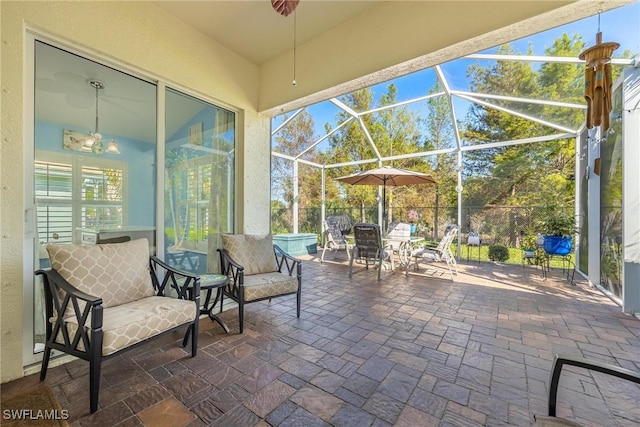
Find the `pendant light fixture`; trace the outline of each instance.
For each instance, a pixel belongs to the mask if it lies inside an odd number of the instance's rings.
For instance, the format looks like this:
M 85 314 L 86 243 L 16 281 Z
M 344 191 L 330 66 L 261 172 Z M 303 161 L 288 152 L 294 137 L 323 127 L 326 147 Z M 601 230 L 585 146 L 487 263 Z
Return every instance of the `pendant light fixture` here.
M 112 154 L 120 154 L 119 146 L 113 138 L 107 145 L 106 151 L 104 148 L 102 136 L 99 132 L 99 91 L 105 88 L 105 84 L 99 80 L 92 79 L 87 82 L 89 86 L 95 89 L 96 107 L 95 131 L 85 138 L 83 145 L 83 151 L 90 151 L 96 154 L 102 154 L 105 152 Z

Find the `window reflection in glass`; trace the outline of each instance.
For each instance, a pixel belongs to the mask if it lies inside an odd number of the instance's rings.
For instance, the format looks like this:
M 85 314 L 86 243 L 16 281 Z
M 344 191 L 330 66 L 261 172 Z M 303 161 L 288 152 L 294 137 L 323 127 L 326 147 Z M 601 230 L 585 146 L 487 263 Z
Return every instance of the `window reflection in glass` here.
M 235 118 L 234 113 L 171 89 L 167 89 L 166 100 L 165 202 L 165 220 L 164 225 L 166 258 L 169 263 L 199 273 L 218 271 L 218 265 L 216 249 L 220 246 L 220 234 L 234 231 L 234 174 Z

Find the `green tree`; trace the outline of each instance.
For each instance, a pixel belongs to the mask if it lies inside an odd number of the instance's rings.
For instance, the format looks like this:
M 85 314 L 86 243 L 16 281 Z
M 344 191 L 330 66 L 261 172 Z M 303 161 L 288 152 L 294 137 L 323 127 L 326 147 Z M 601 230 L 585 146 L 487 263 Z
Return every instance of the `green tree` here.
M 319 138 L 315 135 L 313 117 L 305 110 L 300 113 L 278 132 L 274 140 L 274 149 L 278 152 L 292 157 L 296 157 L 309 148 Z M 272 168 L 271 172 L 272 182 L 272 199 L 285 203 L 278 206 L 281 212 L 283 205 L 291 210 L 294 200 L 294 161 L 273 156 L 272 161 Z M 306 212 L 307 208 L 320 205 L 321 193 L 321 171 L 299 163 L 298 170 L 298 205 L 301 212 Z M 272 222 L 272 229 L 276 222 L 281 229 L 286 224 L 292 231 L 291 214 Z M 312 161 L 320 161 L 321 155 L 314 149 L 312 149 L 301 158 Z M 304 224 L 308 221 L 303 215 L 299 221 Z
M 396 103 L 397 88 L 391 83 L 387 88 L 387 92 L 382 95 L 377 105 L 374 105 L 374 94 L 370 88 L 359 90 L 341 97 L 341 101 L 358 113 L 376 109 L 376 112 L 362 115 L 349 126 L 333 134 L 329 139 L 330 153 L 329 163 L 344 163 L 356 160 L 395 156 L 415 152 L 420 149 L 421 134 L 419 117 L 405 106 L 385 108 Z M 375 205 L 377 198 L 377 186 L 348 186 L 335 183 L 343 198 L 350 206 L 359 207 L 361 211 L 360 219 L 364 219 L 365 207 Z M 390 222 L 393 215 L 393 207 L 416 206 L 417 201 L 426 199 L 428 193 L 409 187 L 387 187 L 386 198 L 389 207 L 386 211 Z M 384 163 L 396 167 L 426 172 L 430 171 L 430 164 L 423 159 L 409 158 Z M 378 165 L 355 165 L 330 170 L 330 176 L 335 177 L 373 168 Z M 340 123 L 353 117 L 345 111 L 339 111 L 336 119 Z M 366 134 L 375 142 L 375 150 Z
M 423 145 L 424 150 L 429 151 L 452 148 L 456 146 L 451 110 L 447 97 L 443 95 L 431 98 L 426 102 L 427 115 L 425 128 L 426 134 Z M 455 168 L 457 160 L 455 154 L 437 154 L 430 159 L 432 171 L 431 173 L 435 180 L 433 223 L 435 233 L 433 237 L 438 238 L 438 226 L 441 220 L 440 206 L 453 206 L 457 204 L 457 194 L 455 190 L 457 183 L 457 174 Z M 438 82 L 429 90 L 429 94 L 434 94 L 442 91 L 442 85 Z
M 573 185 L 571 179 L 575 165 L 575 154 L 574 139 L 562 141 L 553 141 L 518 145 L 471 152 L 466 172 L 467 202 L 477 205 L 524 205 L 549 197 L 573 200 Z M 473 66 L 469 71 L 472 78 L 472 89 L 481 93 L 505 95 L 522 98 L 581 103 L 583 71 L 575 65 L 551 63 L 543 64 L 535 71 L 528 63 L 512 61 L 497 61 L 495 66 L 488 68 Z M 559 130 L 516 116 L 483 106 L 474 106 L 469 114 L 464 136 L 475 144 L 514 140 L 555 133 Z M 583 110 L 548 106 L 532 103 L 525 104 L 496 100 L 495 104 L 566 127 L 576 129 L 584 118 Z M 564 34 L 545 52 L 552 56 L 577 56 L 585 46 L 579 36 L 570 37 Z M 499 53 L 515 54 L 508 45 L 501 48 Z
M 573 203 L 574 196 L 573 173 L 575 166 L 575 140 L 571 139 L 531 143 L 473 151 L 468 154 L 465 164 L 465 204 L 486 207 L 503 205 L 516 206 L 526 206 L 543 203 L 548 200 L 554 200 L 566 205 Z M 481 93 L 519 98 L 581 103 L 583 83 L 583 68 L 569 64 L 545 63 L 535 70 L 529 63 L 514 61 L 497 61 L 492 67 L 473 66 L 467 70 L 472 80 L 472 90 Z M 583 110 L 549 106 L 531 102 L 524 103 L 500 99 L 489 101 L 499 106 L 557 125 L 559 128 L 481 105 L 476 105 L 470 109 L 464 131 L 464 137 L 473 144 L 508 141 L 558 133 L 562 127 L 576 130 L 584 118 Z M 577 56 L 585 46 L 579 36 L 570 37 L 564 34 L 545 50 L 549 56 Z M 522 225 L 516 223 L 519 219 L 514 216 L 510 220 L 509 228 L 512 232 L 509 238 L 513 244 L 517 237 L 513 231 Z M 515 55 L 509 44 L 500 48 L 498 53 Z

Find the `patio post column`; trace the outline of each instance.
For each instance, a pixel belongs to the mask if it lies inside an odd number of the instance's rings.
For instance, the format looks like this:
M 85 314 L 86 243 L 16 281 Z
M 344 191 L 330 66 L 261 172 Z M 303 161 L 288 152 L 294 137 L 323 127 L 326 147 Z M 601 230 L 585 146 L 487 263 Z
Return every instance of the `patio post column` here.
M 326 168 L 323 164 L 322 168 L 321 179 L 321 222 L 320 224 L 321 242 L 324 247 L 324 241 L 323 224 L 326 217 Z
M 384 186 L 378 186 L 378 223 L 383 233 L 384 233 L 385 229 L 384 224 L 385 219 L 384 216 L 385 205 L 384 207 L 385 201 L 383 197 L 383 190 Z M 378 168 L 382 167 L 382 162 L 378 160 Z
M 460 259 L 461 258 L 462 220 L 462 193 L 463 189 L 462 174 L 462 151 L 458 150 L 457 153 L 457 184 L 456 188 L 457 194 L 457 214 L 458 216 L 457 221 L 459 229 L 457 236 L 457 258 Z
M 299 164 L 297 159 L 295 159 L 293 167 L 294 167 L 293 172 L 293 232 L 294 234 L 298 233 L 299 219 L 299 181 L 298 183 L 299 178 L 299 174 L 298 170 Z

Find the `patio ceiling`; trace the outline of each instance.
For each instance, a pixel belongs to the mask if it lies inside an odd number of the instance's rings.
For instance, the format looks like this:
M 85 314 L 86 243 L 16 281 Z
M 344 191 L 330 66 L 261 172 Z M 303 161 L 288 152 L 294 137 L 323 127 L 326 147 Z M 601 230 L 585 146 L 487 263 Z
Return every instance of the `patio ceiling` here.
M 532 34 L 626 4 L 633 0 L 597 1 L 587 0 L 578 2 L 569 0 L 547 1 L 346 1 L 302 0 L 295 13 L 297 36 L 296 42 L 298 86 L 292 87 L 293 31 L 293 15 L 285 18 L 273 11 L 268 1 L 155 1 L 157 6 L 228 48 L 258 67 L 261 75 L 259 109 L 263 114 L 273 116 L 422 69 L 446 62 L 510 40 Z
M 395 84 L 397 92 L 396 103 L 362 111 L 345 103 L 342 98 L 335 96 L 312 105 L 305 106 L 275 117 L 273 121 L 272 138 L 295 121 L 297 116 L 305 110 L 317 121 L 313 111 L 327 110 L 329 103 L 335 112 L 341 111 L 347 118 L 340 122 L 326 122 L 330 129 L 315 140 L 306 144 L 304 149 L 297 153 L 284 154 L 274 148 L 274 156 L 324 169 L 372 163 L 378 165 L 401 159 L 418 158 L 433 155 L 461 152 L 489 148 L 572 138 L 579 134 L 581 127 L 576 127 L 575 123 L 563 123 L 552 117 L 534 116 L 525 112 L 526 106 L 536 104 L 552 107 L 554 112 L 562 110 L 586 110 L 586 104 L 565 99 L 533 99 L 514 96 L 510 93 L 480 93 L 469 90 L 468 78 L 460 77 L 461 70 L 469 69 L 470 64 L 489 67 L 499 61 L 509 61 L 530 62 L 533 68 L 545 63 L 572 64 L 578 67 L 584 67 L 585 61 L 575 57 L 564 57 L 529 54 L 516 54 L 504 55 L 492 53 L 494 49 L 485 49 L 457 59 L 421 69 L 409 74 L 399 75 L 394 79 L 369 87 L 377 99 L 389 84 Z M 453 135 L 454 140 L 449 148 L 417 152 L 394 156 L 382 153 L 365 124 L 365 117 L 386 110 L 407 106 L 414 111 L 423 109 L 429 99 L 446 96 L 449 107 L 450 122 L 454 130 Z M 519 140 L 505 141 L 488 141 L 482 144 L 475 145 L 461 139 L 460 119 L 466 112 L 460 106 L 468 107 L 473 104 L 503 112 L 541 125 L 548 130 L 544 134 Z M 314 152 L 322 149 L 322 144 L 339 131 L 351 126 L 359 126 L 367 142 L 373 149 L 374 157 L 358 159 L 343 163 L 319 163 L 312 161 Z M 636 51 L 637 43 L 619 48 L 614 54 L 613 64 L 619 66 L 632 66 L 638 63 L 638 58 L 614 58 L 626 50 Z M 412 92 L 421 95 L 410 97 L 400 93 L 398 86 L 413 87 Z M 593 45 L 592 34 L 581 34 L 587 47 Z M 605 23 L 616 22 L 614 14 L 607 18 L 607 12 L 602 12 Z M 634 5 L 634 9 L 624 9 L 632 16 L 637 10 Z M 597 31 L 600 31 L 600 13 L 599 9 Z M 518 41 L 527 41 L 531 47 L 531 41 L 524 37 Z M 320 120 L 325 119 L 330 114 L 324 113 Z M 432 90 L 437 84 L 439 88 L 436 93 Z M 507 43 L 518 39 L 512 37 Z M 559 27 L 564 32 L 572 32 Z

